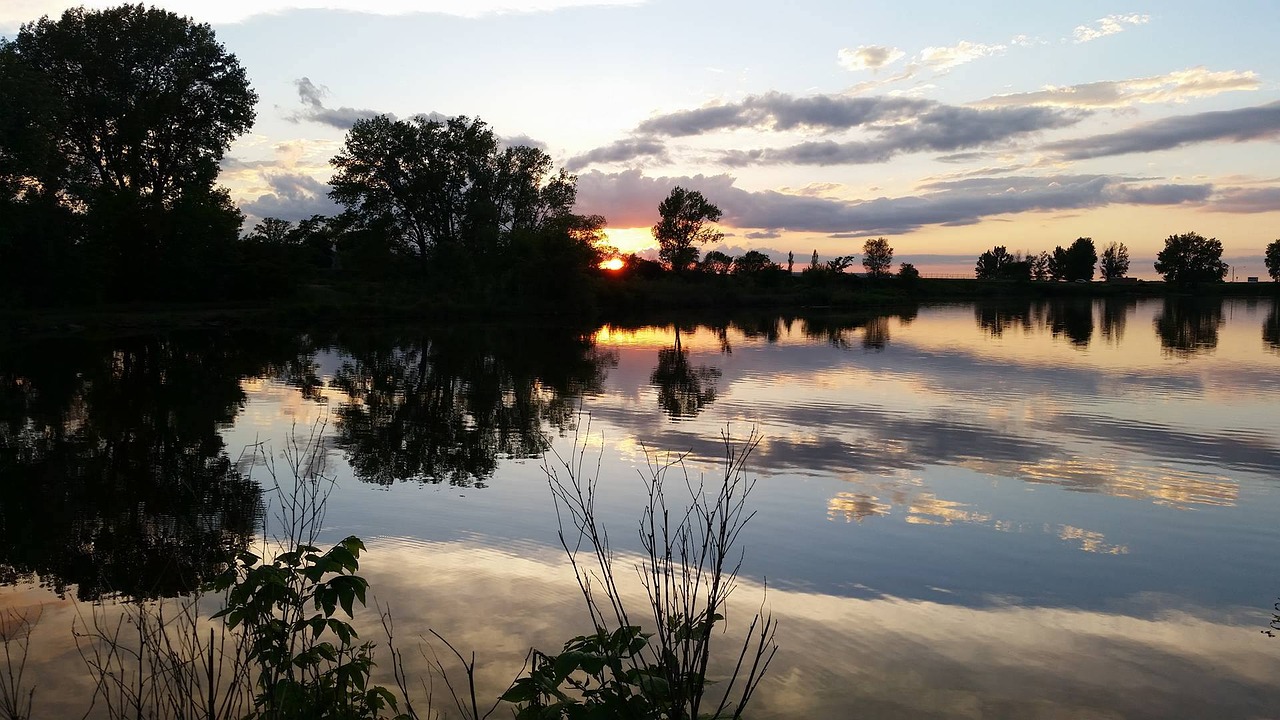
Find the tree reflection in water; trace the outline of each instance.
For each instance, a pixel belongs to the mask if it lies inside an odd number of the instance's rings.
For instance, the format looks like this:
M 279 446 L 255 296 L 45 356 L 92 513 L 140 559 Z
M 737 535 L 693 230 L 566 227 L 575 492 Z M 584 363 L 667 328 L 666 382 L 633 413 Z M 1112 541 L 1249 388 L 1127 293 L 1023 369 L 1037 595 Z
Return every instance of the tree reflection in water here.
M 657 388 L 658 403 L 671 419 L 692 418 L 716 400 L 716 381 L 722 376 L 719 368 L 703 365 L 694 365 L 690 362 L 688 352 L 681 344 L 681 328 L 676 326 L 673 347 L 658 350 L 658 362 L 650 377 L 650 384 Z M 727 345 L 726 341 L 721 344 L 723 350 Z
M 1277 299 L 1273 304 L 1263 324 L 1263 340 L 1266 345 L 1273 350 L 1280 351 L 1280 299 Z
M 1166 298 L 1153 324 L 1164 353 L 1180 357 L 1189 357 L 1198 353 L 1215 349 L 1218 343 L 1218 332 L 1224 323 L 1222 298 Z
M 292 341 L 246 333 L 204 333 L 98 342 L 66 340 L 0 350 L 0 520 L 0 571 L 7 582 L 38 579 L 61 594 L 74 584 L 78 598 L 89 600 L 116 593 L 132 597 L 168 596 L 190 592 L 252 538 L 261 509 L 260 488 L 232 462 L 217 429 L 233 420 L 245 401 L 241 379 L 285 369 L 296 354 Z
M 388 342 L 385 335 L 344 340 L 348 357 L 332 383 L 348 397 L 336 411 L 339 446 L 346 451 L 350 465 L 361 480 L 384 485 L 400 481 L 483 486 L 496 470 L 499 458 L 538 458 L 550 444 L 544 425 L 563 433 L 574 427 L 579 397 L 600 392 L 607 369 L 617 363 L 614 355 L 598 351 L 585 333 L 562 329 L 450 327 Z

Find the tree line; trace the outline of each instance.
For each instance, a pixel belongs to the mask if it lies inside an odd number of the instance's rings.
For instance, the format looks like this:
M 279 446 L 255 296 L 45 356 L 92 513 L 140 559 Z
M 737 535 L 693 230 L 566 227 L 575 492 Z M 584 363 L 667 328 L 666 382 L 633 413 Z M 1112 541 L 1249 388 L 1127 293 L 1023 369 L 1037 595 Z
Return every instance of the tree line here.
M 434 299 L 458 297 L 495 304 L 532 299 L 563 306 L 589 302 L 606 256 L 618 254 L 604 245 L 605 217 L 575 213 L 576 180 L 540 148 L 505 144 L 480 118 L 376 117 L 355 122 L 334 158 L 330 196 L 343 210 L 294 222 L 268 217 L 241 237 L 244 216 L 217 182 L 220 164 L 233 141 L 253 127 L 257 97 L 239 60 L 216 40 L 211 27 L 154 7 L 126 5 L 105 10 L 73 9 L 23 25 L 13 39 L 0 39 L 0 217 L 0 303 L 23 306 L 112 302 L 254 298 L 286 294 L 322 278 L 399 287 Z M 734 259 L 717 249 L 700 258 L 700 247 L 724 239 L 715 226 L 723 212 L 699 192 L 675 187 L 659 206 L 654 232 L 660 262 L 627 257 L 625 276 L 688 275 L 694 272 L 745 277 L 766 283 L 795 273 L 794 253 L 782 265 L 756 249 Z M 976 269 L 979 278 L 1092 279 L 1098 258 L 1091 238 L 1081 238 L 1068 247 L 1024 257 L 998 247 L 980 256 Z M 1226 272 L 1219 241 L 1192 233 L 1169 238 L 1156 268 L 1174 281 L 1222 280 Z M 864 243 L 862 266 L 871 278 L 891 277 L 893 250 L 884 237 Z M 838 256 L 820 263 L 816 253 L 799 275 L 815 282 L 848 275 L 855 255 Z M 1103 250 L 1100 270 L 1107 279 L 1125 276 L 1129 263 L 1127 247 L 1114 243 Z M 1268 269 L 1280 273 L 1279 241 L 1268 248 Z M 895 273 L 908 282 L 920 275 L 909 262 Z

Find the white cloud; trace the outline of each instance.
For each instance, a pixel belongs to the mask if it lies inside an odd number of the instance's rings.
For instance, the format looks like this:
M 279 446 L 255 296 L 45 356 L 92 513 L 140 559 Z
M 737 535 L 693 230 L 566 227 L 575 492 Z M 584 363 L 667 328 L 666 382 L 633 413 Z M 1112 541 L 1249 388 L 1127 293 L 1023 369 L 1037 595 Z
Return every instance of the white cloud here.
M 642 4 L 645 0 L 157 0 L 150 4 L 209 23 L 235 23 L 260 15 L 277 14 L 293 10 L 335 10 L 380 15 L 403 15 L 419 13 L 433 13 L 472 18 L 502 14 L 547 12 L 574 7 L 597 6 L 629 6 Z M 16 28 L 19 24 L 35 20 L 45 15 L 57 18 L 66 8 L 82 5 L 90 9 L 101 9 L 118 6 L 120 0 L 85 0 L 78 2 L 63 0 L 6 0 L 0 4 L 0 28 Z
M 1004 45 L 991 45 L 961 41 L 955 45 L 946 47 L 926 47 L 919 53 L 918 64 L 939 71 L 945 71 L 981 58 L 1003 54 L 1008 48 Z
M 1256 73 L 1249 71 L 1212 71 L 1200 66 L 1156 76 L 1113 81 L 1103 81 L 1070 86 L 1050 86 L 1038 91 L 1000 95 L 989 98 L 977 104 L 987 106 L 1011 106 L 1042 105 L 1075 108 L 1118 108 L 1132 105 L 1169 102 L 1178 103 L 1234 91 L 1253 91 L 1259 89 L 1261 82 Z
M 838 59 L 840 64 L 847 69 L 855 71 L 862 70 L 875 70 L 898 61 L 905 56 L 905 52 L 899 49 L 882 46 L 868 46 L 864 45 L 853 49 L 841 49 L 838 53 Z
M 1076 43 L 1084 43 L 1123 32 L 1129 26 L 1147 24 L 1150 20 L 1150 16 L 1143 14 L 1128 14 L 1126 15 L 1110 15 L 1098 20 L 1092 25 L 1083 25 L 1076 28 L 1073 34 Z

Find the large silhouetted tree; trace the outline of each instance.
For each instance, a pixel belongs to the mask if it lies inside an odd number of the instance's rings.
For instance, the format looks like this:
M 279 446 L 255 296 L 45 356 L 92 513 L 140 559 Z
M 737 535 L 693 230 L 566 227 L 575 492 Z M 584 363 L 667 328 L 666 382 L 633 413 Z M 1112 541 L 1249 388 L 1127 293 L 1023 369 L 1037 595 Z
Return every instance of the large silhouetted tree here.
M 1011 280 L 1029 280 L 1031 273 L 1031 263 L 1017 255 L 1010 254 L 1005 246 L 998 246 L 979 255 L 975 268 L 975 276 L 981 280 L 1004 279 Z
M 1126 244 L 1112 242 L 1107 245 L 1102 254 L 1099 266 L 1103 279 L 1109 281 L 1121 279 L 1127 275 L 1130 265 L 1129 253 Z
M 1214 238 L 1206 238 L 1194 232 L 1171 236 L 1166 239 L 1164 249 L 1159 252 L 1154 266 L 1155 270 L 1163 276 L 1166 282 L 1177 283 L 1222 282 L 1225 278 L 1229 266 L 1221 260 L 1223 248 L 1221 242 Z
M 698 260 L 699 250 L 693 245 L 720 241 L 724 236 L 710 224 L 718 221 L 723 216 L 720 208 L 708 201 L 701 192 L 688 190 L 677 185 L 658 206 L 660 221 L 651 228 L 653 235 L 659 245 L 659 257 L 673 269 L 679 271 L 685 270 Z
M 129 5 L 105 10 L 69 9 L 56 21 L 47 17 L 23 26 L 12 41 L 0 41 L 0 186 L 6 213 L 29 213 L 44 219 L 43 232 L 78 233 L 93 262 L 109 274 L 106 291 L 121 298 L 160 293 L 191 293 L 194 279 L 210 279 L 211 267 L 238 233 L 241 217 L 226 192 L 214 188 L 220 161 L 232 140 L 252 127 L 257 99 L 238 60 L 216 41 L 211 27 L 157 8 Z M 51 205 L 85 221 L 49 227 Z M 40 232 L 24 236 L 26 242 L 46 243 Z
M 869 239 L 864 243 L 863 252 L 864 257 L 862 263 L 868 274 L 873 277 L 888 277 L 893 257 L 893 250 L 886 238 L 882 238 Z
M 576 179 L 562 170 L 555 172 L 549 155 L 535 147 L 517 146 L 503 148 L 493 130 L 483 121 L 462 116 L 441 120 L 418 116 L 405 121 L 382 116 L 356 122 L 347 135 L 341 150 L 330 162 L 335 168 L 331 196 L 346 207 L 360 227 L 385 238 L 398 256 L 416 258 L 424 268 L 438 268 L 446 275 L 476 277 L 501 271 L 494 264 L 508 258 L 513 246 L 553 236 L 567 245 L 580 245 L 580 240 L 603 225 L 603 219 L 583 218 L 571 214 L 576 197 Z
M 1051 276 L 1057 280 L 1075 281 L 1079 280 L 1092 281 L 1098 258 L 1092 238 L 1080 237 L 1071 244 L 1068 248 L 1056 247 L 1049 262 L 1049 271 Z
M 1266 245 L 1264 262 L 1269 274 L 1273 281 L 1280 282 L 1280 238 Z

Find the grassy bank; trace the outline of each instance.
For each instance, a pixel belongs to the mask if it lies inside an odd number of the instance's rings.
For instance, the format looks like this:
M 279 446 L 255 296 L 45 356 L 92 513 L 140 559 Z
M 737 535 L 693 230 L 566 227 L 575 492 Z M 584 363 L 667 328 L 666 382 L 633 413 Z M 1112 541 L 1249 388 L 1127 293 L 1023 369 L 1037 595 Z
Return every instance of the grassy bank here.
M 1196 297 L 1280 298 L 1280 283 L 1223 283 L 1187 286 L 1153 282 L 1082 283 L 998 281 L 924 278 L 909 283 L 893 278 L 875 280 L 851 276 L 834 277 L 815 282 L 798 276 L 774 278 L 769 282 L 718 275 L 662 276 L 654 278 L 600 278 L 574 303 L 527 298 L 479 297 L 437 293 L 407 284 L 349 283 L 320 283 L 301 286 L 289 296 L 258 301 L 187 303 L 150 303 L 42 308 L 0 308 L 0 327 L 5 335 L 40 335 L 102 331 L 120 332 L 258 324 L 288 327 L 326 323 L 524 319 L 534 321 L 631 322 L 694 315 L 751 312 L 871 311 L 915 304 L 999 300 Z

